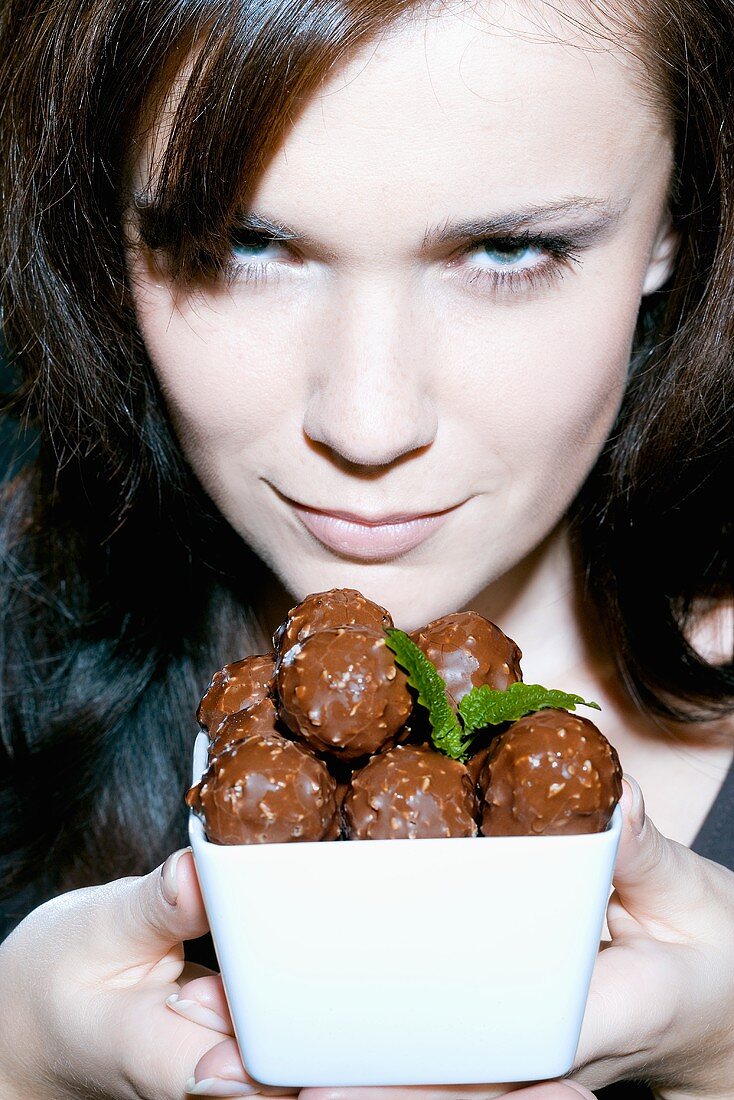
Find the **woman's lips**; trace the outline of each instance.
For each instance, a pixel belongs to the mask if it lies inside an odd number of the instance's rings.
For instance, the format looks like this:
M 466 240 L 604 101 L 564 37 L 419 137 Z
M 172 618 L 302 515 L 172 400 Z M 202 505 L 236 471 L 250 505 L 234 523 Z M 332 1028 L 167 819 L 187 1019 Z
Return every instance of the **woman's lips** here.
M 287 500 L 290 505 L 308 531 L 324 545 L 339 554 L 371 561 L 388 560 L 413 549 L 432 535 L 459 505 L 438 512 L 416 515 L 393 515 L 375 519 L 369 519 L 348 513 L 321 511 Z

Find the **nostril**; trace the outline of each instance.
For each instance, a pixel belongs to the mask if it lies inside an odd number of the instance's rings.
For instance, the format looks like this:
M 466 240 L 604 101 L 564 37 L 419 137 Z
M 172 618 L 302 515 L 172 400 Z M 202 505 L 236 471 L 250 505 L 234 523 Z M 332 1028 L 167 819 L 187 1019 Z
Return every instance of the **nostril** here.
M 432 441 L 407 448 L 399 448 L 388 454 L 385 450 L 369 452 L 364 448 L 358 448 L 345 441 L 330 443 L 315 440 L 304 431 L 309 448 L 322 455 L 345 472 L 357 476 L 379 476 L 386 468 L 391 467 L 418 455 L 429 448 Z
M 349 472 L 358 473 L 370 472 L 377 474 L 386 467 L 414 456 L 430 447 L 436 437 L 438 423 L 435 408 L 426 400 L 411 414 L 409 402 L 396 401 L 385 416 L 377 417 L 355 409 L 339 412 L 315 401 L 310 404 L 303 421 L 303 430 L 309 446 L 325 455 Z

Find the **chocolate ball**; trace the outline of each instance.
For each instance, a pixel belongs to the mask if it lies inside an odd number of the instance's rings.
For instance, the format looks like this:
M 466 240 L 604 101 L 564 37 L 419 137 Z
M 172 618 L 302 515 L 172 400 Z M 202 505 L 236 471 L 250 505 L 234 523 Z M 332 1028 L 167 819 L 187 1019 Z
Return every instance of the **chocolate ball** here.
M 493 689 L 504 690 L 513 683 L 522 679 L 520 661 L 522 654 L 518 646 L 495 625 L 475 612 L 457 612 L 442 617 L 411 633 L 410 637 L 433 663 L 444 680 L 450 697 L 456 704 L 474 687 L 486 685 Z
M 339 835 L 340 815 L 336 800 L 336 784 L 324 764 L 307 749 L 276 733 L 256 734 L 223 750 L 212 762 L 199 783 L 190 789 L 186 797 L 187 804 L 201 817 L 209 840 L 219 844 L 239 844 L 334 840 Z
M 352 779 L 351 788 L 344 801 L 343 811 L 349 840 L 469 837 L 477 836 L 477 802 L 474 785 L 464 764 L 423 745 L 398 746 L 374 757 Z
M 591 833 L 605 830 L 622 792 L 620 763 L 616 751 L 594 724 L 585 718 L 560 709 L 545 709 L 520 719 L 492 742 L 480 780 L 484 794 L 482 831 L 485 836 L 514 835 L 552 835 Z
M 252 705 L 234 714 L 225 716 L 218 726 L 216 737 L 209 749 L 209 757 L 210 761 L 221 752 L 235 743 L 255 734 L 283 733 L 273 701 L 269 696 Z
M 348 626 L 364 627 L 373 631 L 380 632 L 393 626 L 393 621 L 386 609 L 369 600 L 356 590 L 348 589 L 333 589 L 325 592 L 312 594 L 290 611 L 287 617 L 276 632 L 273 639 L 274 647 L 281 655 L 285 655 L 290 648 L 318 631 Z
M 318 631 L 292 647 L 279 659 L 277 667 L 277 687 L 280 700 L 280 715 L 291 730 L 298 733 L 313 748 L 346 759 L 351 759 L 374 752 L 396 741 L 412 708 L 412 700 L 403 671 L 398 667 L 382 633 L 354 627 Z
M 217 734 L 219 726 L 225 718 L 260 702 L 271 693 L 274 680 L 274 653 L 262 655 L 253 655 L 225 666 L 214 674 L 197 710 L 197 718 L 202 728 L 208 732 L 212 738 Z
M 338 782 L 337 780 L 335 798 L 340 811 L 342 811 L 344 801 L 350 789 L 350 784 L 343 782 Z
M 476 788 L 480 782 L 480 778 L 483 772 L 484 766 L 491 748 L 491 743 L 483 745 L 475 751 L 472 754 L 465 762 L 468 772 Z

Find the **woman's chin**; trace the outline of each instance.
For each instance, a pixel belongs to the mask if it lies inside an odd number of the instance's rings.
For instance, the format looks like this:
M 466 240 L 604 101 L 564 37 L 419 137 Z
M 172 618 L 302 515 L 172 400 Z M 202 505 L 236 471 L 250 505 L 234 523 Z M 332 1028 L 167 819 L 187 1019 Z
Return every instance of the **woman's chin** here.
M 288 569 L 283 581 L 298 602 L 313 592 L 323 591 L 333 588 L 353 588 L 387 609 L 396 625 L 405 630 L 412 630 L 442 615 L 468 605 L 486 584 L 484 577 L 471 578 L 465 570 L 436 566 L 432 568 L 412 566 L 400 559 L 370 564 L 338 559 L 307 569 Z

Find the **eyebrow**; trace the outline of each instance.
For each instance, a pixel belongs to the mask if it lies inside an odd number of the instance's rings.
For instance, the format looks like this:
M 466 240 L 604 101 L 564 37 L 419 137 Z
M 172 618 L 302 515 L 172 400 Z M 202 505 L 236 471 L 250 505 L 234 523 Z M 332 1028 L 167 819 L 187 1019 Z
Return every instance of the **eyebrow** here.
M 421 248 L 422 253 L 443 245 L 455 244 L 482 237 L 499 238 L 542 228 L 558 230 L 560 222 L 581 243 L 597 239 L 606 231 L 614 226 L 629 204 L 629 200 L 617 203 L 594 199 L 574 197 L 545 205 L 537 205 L 484 218 L 468 219 L 456 222 L 448 221 L 425 231 Z M 241 211 L 237 217 L 237 227 L 240 231 L 266 234 L 274 239 L 299 242 L 307 246 L 322 247 L 313 237 L 254 211 Z
M 570 198 L 546 205 L 532 206 L 483 219 L 471 219 L 453 223 L 448 221 L 442 225 L 426 231 L 423 241 L 423 250 L 484 236 L 498 238 L 524 232 L 548 228 L 557 229 L 560 223 L 581 242 L 597 238 L 605 231 L 613 227 L 629 205 L 629 200 L 617 203 L 585 198 Z

